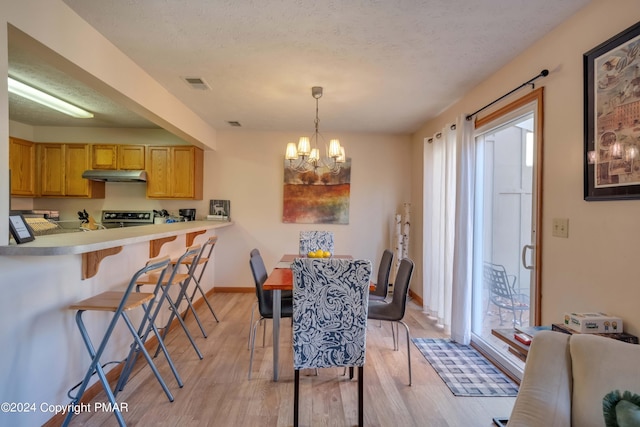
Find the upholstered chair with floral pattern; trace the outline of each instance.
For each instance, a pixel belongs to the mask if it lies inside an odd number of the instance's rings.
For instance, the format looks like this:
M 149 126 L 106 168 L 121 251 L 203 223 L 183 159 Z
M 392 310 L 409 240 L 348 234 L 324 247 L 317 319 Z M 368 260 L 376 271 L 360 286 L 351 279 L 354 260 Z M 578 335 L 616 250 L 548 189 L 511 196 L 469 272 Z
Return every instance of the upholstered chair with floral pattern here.
M 327 231 L 300 231 L 299 244 L 299 254 L 302 256 L 306 256 L 311 251 L 316 251 L 320 249 L 333 253 L 334 253 L 334 236 L 333 232 Z
M 363 425 L 363 368 L 365 361 L 367 317 L 368 309 L 369 285 L 372 271 L 371 262 L 367 260 L 333 259 L 296 259 L 292 265 L 294 286 L 293 295 L 293 345 L 295 378 L 294 391 L 294 426 L 298 426 L 298 410 L 300 382 L 300 370 L 310 368 L 347 367 L 351 369 L 358 366 L 359 425 Z

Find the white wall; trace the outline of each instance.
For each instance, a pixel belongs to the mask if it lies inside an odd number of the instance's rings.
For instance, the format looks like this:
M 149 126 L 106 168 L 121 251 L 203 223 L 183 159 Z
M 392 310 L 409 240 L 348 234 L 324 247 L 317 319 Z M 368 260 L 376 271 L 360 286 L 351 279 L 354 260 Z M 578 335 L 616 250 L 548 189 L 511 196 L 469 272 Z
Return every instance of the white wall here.
M 410 138 L 402 135 L 332 134 L 327 130 L 324 138 L 339 137 L 352 161 L 350 212 L 350 224 L 344 225 L 282 224 L 283 165 L 286 142 L 299 138 L 299 133 L 230 131 L 218 133 L 218 150 L 211 154 L 214 183 L 205 183 L 207 194 L 210 184 L 217 188 L 211 198 L 231 200 L 231 215 L 235 225 L 219 232 L 222 245 L 216 256 L 216 286 L 254 286 L 248 266 L 248 252 L 256 246 L 260 250 L 269 269 L 283 253 L 298 253 L 298 234 L 300 230 L 324 229 L 334 231 L 336 253 L 350 253 L 357 257 L 371 259 L 376 267 L 383 250 L 391 246 L 392 220 L 404 202 L 410 201 Z
M 431 135 L 449 121 L 453 121 L 458 114 L 471 112 L 497 98 L 545 69 L 551 71 L 549 76 L 536 82 L 536 86 L 545 85 L 544 171 L 543 175 L 542 323 L 548 324 L 561 321 L 564 311 L 604 311 L 623 317 L 625 330 L 635 335 L 640 335 L 640 312 L 637 308 L 640 293 L 634 264 L 637 260 L 637 239 L 640 234 L 640 201 L 584 202 L 583 197 L 583 54 L 589 50 L 637 22 L 640 12 L 640 3 L 636 0 L 596 0 L 551 32 L 436 118 L 426 123 L 413 137 L 413 198 L 416 206 L 421 204 L 422 178 L 419 166 L 422 156 L 423 138 Z M 551 222 L 552 218 L 569 218 L 569 239 L 551 237 Z M 501 103 L 498 107 L 526 93 L 525 89 Z M 421 248 L 414 247 L 415 258 L 421 257 Z M 416 228 L 422 230 L 421 222 Z

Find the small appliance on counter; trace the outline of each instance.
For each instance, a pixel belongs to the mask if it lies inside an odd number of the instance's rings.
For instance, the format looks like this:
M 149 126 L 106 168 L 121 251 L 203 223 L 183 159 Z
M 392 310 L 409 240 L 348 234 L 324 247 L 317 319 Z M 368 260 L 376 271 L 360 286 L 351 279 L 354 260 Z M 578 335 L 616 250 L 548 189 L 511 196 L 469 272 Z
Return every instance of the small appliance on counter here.
M 196 209 L 179 209 L 180 222 L 181 221 L 195 221 L 196 219 Z

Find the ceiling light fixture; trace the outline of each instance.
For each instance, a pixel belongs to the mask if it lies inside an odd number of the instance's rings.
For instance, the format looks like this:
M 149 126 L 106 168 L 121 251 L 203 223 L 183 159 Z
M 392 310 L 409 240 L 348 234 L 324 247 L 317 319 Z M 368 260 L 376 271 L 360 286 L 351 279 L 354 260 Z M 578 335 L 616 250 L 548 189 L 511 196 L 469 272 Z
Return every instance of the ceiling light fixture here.
M 8 76 L 8 91 L 12 93 L 58 111 L 73 117 L 80 118 L 92 118 L 94 117 L 93 113 L 89 112 L 50 95 L 41 91 L 16 80 Z
M 295 142 L 288 142 L 286 150 L 285 159 L 289 161 L 289 169 L 301 172 L 310 171 L 312 170 L 317 173 L 318 168 L 327 168 L 331 173 L 336 174 L 340 171 L 342 163 L 346 161 L 345 151 L 338 139 L 331 139 L 328 147 L 324 144 L 326 153 L 326 157 L 321 157 L 318 146 L 320 142 L 318 107 L 318 100 L 323 94 L 323 88 L 316 86 L 312 88 L 312 95 L 316 102 L 315 132 L 311 139 L 308 137 L 300 137 L 297 148 Z M 311 142 L 313 142 L 313 148 L 311 148 Z

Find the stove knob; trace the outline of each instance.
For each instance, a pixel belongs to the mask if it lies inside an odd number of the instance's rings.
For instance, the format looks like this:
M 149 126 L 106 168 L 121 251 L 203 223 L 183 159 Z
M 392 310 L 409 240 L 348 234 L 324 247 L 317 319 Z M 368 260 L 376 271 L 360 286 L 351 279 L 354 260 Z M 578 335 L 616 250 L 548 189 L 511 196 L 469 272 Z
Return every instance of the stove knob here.
M 144 214 L 143 213 L 139 213 L 138 216 L 138 218 L 142 219 L 144 218 Z

